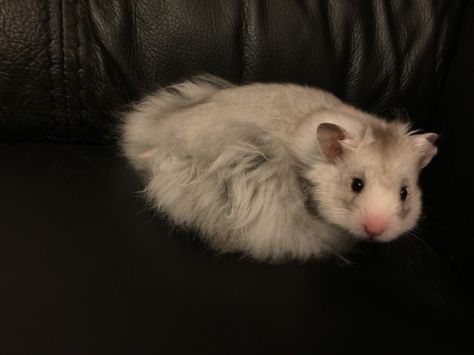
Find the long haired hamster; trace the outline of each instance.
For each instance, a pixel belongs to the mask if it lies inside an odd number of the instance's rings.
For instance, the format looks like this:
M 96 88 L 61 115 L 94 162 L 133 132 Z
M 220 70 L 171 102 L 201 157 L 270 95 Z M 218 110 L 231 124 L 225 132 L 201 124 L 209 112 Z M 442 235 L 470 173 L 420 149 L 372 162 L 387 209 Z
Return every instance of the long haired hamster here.
M 255 84 L 236 86 L 222 79 L 206 75 L 160 90 L 146 98 L 125 115 L 121 142 L 124 153 L 136 169 L 142 172 L 146 182 L 145 193 L 155 207 L 177 224 L 197 231 L 208 245 L 220 252 L 239 252 L 257 259 L 273 261 L 319 257 L 341 252 L 356 240 L 391 241 L 414 227 L 421 213 L 421 193 L 417 183 L 420 170 L 428 164 L 438 150 L 433 144 L 437 137 L 434 133 L 417 134 L 405 123 L 398 121 L 388 122 L 346 104 L 331 94 L 318 89 L 290 84 Z

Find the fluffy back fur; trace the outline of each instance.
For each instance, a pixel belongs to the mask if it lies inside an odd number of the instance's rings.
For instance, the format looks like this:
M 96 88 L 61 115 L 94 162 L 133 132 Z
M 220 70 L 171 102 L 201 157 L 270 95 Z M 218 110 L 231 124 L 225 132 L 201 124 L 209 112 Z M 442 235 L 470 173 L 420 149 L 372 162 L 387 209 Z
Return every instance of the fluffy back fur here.
M 344 164 L 354 164 L 348 153 L 336 162 L 328 162 L 321 150 L 316 135 L 317 126 L 323 122 L 332 122 L 344 128 L 347 143 L 367 147 L 369 142 L 393 141 L 393 137 L 409 137 L 406 126 L 399 123 L 388 124 L 346 105 L 329 93 L 316 89 L 287 84 L 257 84 L 237 86 L 218 78 L 206 75 L 161 90 L 145 99 L 124 117 L 122 149 L 135 167 L 144 174 L 146 181 L 145 192 L 159 211 L 168 215 L 175 223 L 198 230 L 211 247 L 221 252 L 238 251 L 255 258 L 276 261 L 288 258 L 305 259 L 341 251 L 350 244 L 352 234 L 358 234 L 350 223 L 340 223 L 331 213 L 337 215 L 337 209 L 328 213 L 321 211 L 319 200 L 332 199 L 331 194 L 325 197 L 317 188 L 323 186 L 330 191 L 337 182 L 322 182 L 320 178 L 327 179 L 325 170 L 342 171 Z M 380 124 L 390 133 L 377 136 L 377 128 Z M 408 175 L 418 176 L 416 169 L 412 168 Z M 373 146 L 370 151 L 380 149 Z

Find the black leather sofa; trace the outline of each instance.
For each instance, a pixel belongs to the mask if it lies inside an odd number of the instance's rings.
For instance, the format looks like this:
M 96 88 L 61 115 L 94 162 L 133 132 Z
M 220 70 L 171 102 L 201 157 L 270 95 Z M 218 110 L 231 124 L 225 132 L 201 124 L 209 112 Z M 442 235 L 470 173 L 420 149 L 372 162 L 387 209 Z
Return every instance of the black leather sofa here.
M 473 354 L 474 212 L 473 208 L 474 56 L 474 2 L 451 0 L 294 1 L 220 0 L 2 0 L 0 10 L 0 354 Z M 260 264 L 232 255 L 218 257 L 204 248 L 191 232 L 178 230 L 153 211 L 138 194 L 143 185 L 116 149 L 117 112 L 152 90 L 200 72 L 210 72 L 235 82 L 268 81 L 293 82 L 322 87 L 361 108 L 387 117 L 408 116 L 418 128 L 440 132 L 440 153 L 421 178 L 426 212 L 417 232 L 420 239 L 405 237 L 389 245 L 360 245 L 350 256 L 351 264 L 338 260 L 272 265 Z

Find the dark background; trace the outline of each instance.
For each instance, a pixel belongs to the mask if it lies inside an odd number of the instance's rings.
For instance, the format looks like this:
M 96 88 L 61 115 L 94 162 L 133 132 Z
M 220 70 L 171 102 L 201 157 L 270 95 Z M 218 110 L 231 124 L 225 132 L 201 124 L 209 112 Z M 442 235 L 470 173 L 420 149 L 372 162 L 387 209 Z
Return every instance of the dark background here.
M 474 255 L 472 140 L 474 109 L 474 3 L 470 1 L 296 1 L 88 0 L 0 0 L 0 354 L 140 354 L 144 353 L 181 354 L 472 354 Z M 440 153 L 422 175 L 426 215 L 419 227 L 420 240 L 408 237 L 387 245 L 361 245 L 350 257 L 352 265 L 339 260 L 274 265 L 260 264 L 233 255 L 217 257 L 200 244 L 191 232 L 180 231 L 155 214 L 138 192 L 143 186 L 116 148 L 117 114 L 147 92 L 200 72 L 210 72 L 237 83 L 257 81 L 295 82 L 324 88 L 358 107 L 388 117 L 408 116 L 418 128 L 440 132 Z

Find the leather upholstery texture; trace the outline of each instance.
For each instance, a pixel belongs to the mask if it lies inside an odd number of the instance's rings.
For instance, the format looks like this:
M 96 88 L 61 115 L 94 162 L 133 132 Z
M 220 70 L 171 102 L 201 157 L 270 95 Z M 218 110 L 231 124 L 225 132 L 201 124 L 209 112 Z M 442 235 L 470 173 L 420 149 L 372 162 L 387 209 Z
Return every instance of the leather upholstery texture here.
M 455 355 L 474 354 L 472 338 L 474 319 L 474 178 L 472 138 L 474 130 L 474 1 L 450 0 L 53 0 L 0 0 L 0 354 L 348 354 L 363 355 L 438 354 Z M 439 153 L 421 176 L 425 212 L 414 238 L 404 237 L 389 244 L 362 244 L 345 260 L 312 260 L 305 263 L 261 264 L 233 255 L 217 256 L 200 243 L 192 231 L 182 231 L 154 211 L 142 197 L 143 184 L 121 155 L 115 144 L 120 112 L 147 93 L 200 72 L 209 72 L 235 82 L 292 82 L 325 88 L 360 108 L 389 117 L 407 116 L 417 128 L 439 132 Z
M 428 125 L 430 112 L 437 100 L 458 33 L 463 4 L 460 0 L 424 1 L 401 0 L 393 1 L 369 0 L 365 1 L 313 0 L 294 1 L 278 0 L 203 1 L 109 0 L 3 0 L 0 5 L 3 9 L 0 40 L 0 137 L 11 140 L 33 140 L 72 142 L 97 142 L 113 139 L 118 113 L 132 101 L 155 89 L 200 72 L 210 72 L 235 82 L 266 81 L 289 81 L 321 87 L 362 108 L 384 115 L 408 115 L 422 125 Z

